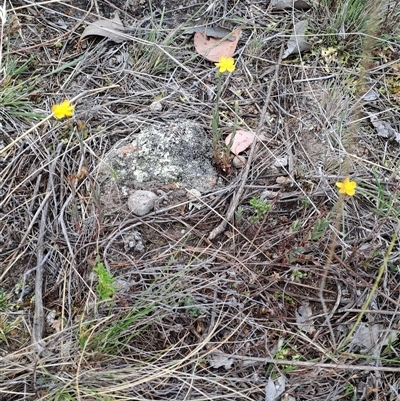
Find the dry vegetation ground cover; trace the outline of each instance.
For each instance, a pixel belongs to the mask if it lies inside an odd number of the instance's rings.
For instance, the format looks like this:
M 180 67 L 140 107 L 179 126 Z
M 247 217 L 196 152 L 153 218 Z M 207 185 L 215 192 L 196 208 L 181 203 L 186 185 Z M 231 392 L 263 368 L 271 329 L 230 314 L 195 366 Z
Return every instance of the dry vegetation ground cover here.
M 311 9 L 273 10 L 268 1 L 246 0 L 169 1 L 75 0 L 67 1 L 5 1 L 1 28 L 0 147 L 0 400 L 400 400 L 399 310 L 400 300 L 399 191 L 400 187 L 399 128 L 399 1 L 310 0 Z M 220 128 L 225 136 L 232 131 L 237 100 L 237 126 L 256 132 L 258 140 L 246 166 L 221 175 L 225 186 L 194 201 L 174 202 L 172 187 L 154 212 L 140 219 L 124 208 L 110 212 L 104 205 L 97 180 L 98 164 L 116 141 L 148 124 L 185 119 L 197 122 L 210 132 L 216 93 L 216 67 L 195 53 L 192 34 L 185 33 L 184 24 L 218 24 L 232 30 L 241 25 L 242 31 L 235 57 L 237 70 L 224 76 L 220 109 Z M 126 41 L 116 43 L 99 38 L 79 39 L 87 23 L 102 18 L 111 18 L 117 13 L 130 32 Z M 280 59 L 295 25 L 300 20 L 308 20 L 307 37 L 310 51 Z M 51 105 L 76 97 L 75 117 L 61 121 L 51 117 Z M 358 183 L 355 196 L 339 196 L 335 183 L 349 177 Z M 227 226 L 216 235 L 214 230 L 224 219 Z M 162 107 L 150 107 L 156 99 Z

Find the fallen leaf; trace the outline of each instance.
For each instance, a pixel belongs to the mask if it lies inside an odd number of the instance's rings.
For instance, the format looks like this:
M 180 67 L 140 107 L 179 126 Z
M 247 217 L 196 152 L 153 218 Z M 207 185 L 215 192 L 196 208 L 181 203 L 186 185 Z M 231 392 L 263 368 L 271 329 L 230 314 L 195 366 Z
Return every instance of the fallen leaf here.
M 392 127 L 390 123 L 386 121 L 378 120 L 378 118 L 375 114 L 369 113 L 368 114 L 369 118 L 377 133 L 377 135 L 387 139 L 393 139 L 399 143 L 400 143 L 400 134 L 397 130 Z
M 295 311 L 296 321 L 296 323 L 299 329 L 309 334 L 313 334 L 315 331 L 315 329 L 313 325 L 313 320 L 310 319 L 312 315 L 312 311 L 311 307 L 307 304 L 306 303 L 302 305 Z
M 232 364 L 234 363 L 234 359 L 229 356 L 229 355 L 224 353 L 224 352 L 218 350 L 214 350 L 208 357 L 208 361 L 211 367 L 217 369 L 221 367 L 223 367 L 227 370 L 231 368 Z
M 287 48 L 284 53 L 282 57 L 284 59 L 293 54 L 302 52 L 310 50 L 311 46 L 304 38 L 305 33 L 308 23 L 305 19 L 304 21 L 299 21 L 294 27 L 294 33 L 290 37 L 287 44 Z
M 217 25 L 217 26 L 213 27 L 205 26 L 198 26 L 186 29 L 185 32 L 186 34 L 197 33 L 202 33 L 209 37 L 228 40 L 232 42 L 236 40 L 236 38 L 229 29 L 223 27 Z
M 282 393 L 284 393 L 285 390 L 286 380 L 284 376 L 279 376 L 279 378 L 275 381 L 271 378 L 269 379 L 265 389 L 265 401 L 277 401 Z
M 395 330 L 391 330 L 387 328 L 382 324 L 370 324 L 361 322 L 354 334 L 353 338 L 349 346 L 350 352 L 356 351 L 368 355 L 372 355 L 378 358 L 380 357 L 382 347 L 397 340 L 399 332 Z
M 94 22 L 87 26 L 81 36 L 81 40 L 88 36 L 101 36 L 107 38 L 116 43 L 121 43 L 127 39 L 121 34 L 125 29 L 117 13 L 114 18 L 110 20 L 105 19 L 101 19 Z
M 271 0 L 272 11 L 273 10 L 281 10 L 289 8 L 293 8 L 303 10 L 307 10 L 311 8 L 309 4 L 302 0 L 294 0 L 296 1 L 290 0 Z
M 237 156 L 251 145 L 255 138 L 255 134 L 253 132 L 249 131 L 241 130 L 237 130 L 233 139 L 232 145 L 230 149 L 231 152 Z M 233 135 L 232 133 L 226 137 L 225 142 L 226 146 L 229 146 Z
M 362 97 L 363 100 L 369 102 L 369 101 L 373 101 L 377 100 L 380 96 L 380 94 L 376 89 L 372 88 L 370 88 Z
M 194 45 L 197 52 L 201 55 L 207 60 L 214 62 L 218 62 L 221 57 L 232 57 L 235 52 L 239 39 L 241 30 L 241 26 L 234 31 L 229 34 L 235 38 L 233 41 L 227 39 L 223 40 L 216 38 L 207 36 L 206 33 L 200 32 L 196 32 L 194 36 Z

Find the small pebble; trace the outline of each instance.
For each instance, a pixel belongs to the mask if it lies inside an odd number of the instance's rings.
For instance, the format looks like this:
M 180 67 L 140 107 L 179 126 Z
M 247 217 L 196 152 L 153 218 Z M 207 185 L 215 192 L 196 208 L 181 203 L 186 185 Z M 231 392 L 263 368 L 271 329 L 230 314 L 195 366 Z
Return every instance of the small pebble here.
M 246 164 L 246 158 L 243 156 L 235 156 L 233 159 L 232 163 L 234 167 L 239 169 L 244 167 Z
M 128 207 L 132 213 L 138 216 L 143 216 L 150 212 L 154 207 L 156 199 L 158 198 L 156 194 L 150 191 L 138 190 L 130 195 L 127 203 Z
M 282 156 L 284 157 L 278 157 L 276 158 L 274 163 L 273 166 L 278 167 L 283 167 L 287 166 L 288 162 L 288 160 L 287 156 Z

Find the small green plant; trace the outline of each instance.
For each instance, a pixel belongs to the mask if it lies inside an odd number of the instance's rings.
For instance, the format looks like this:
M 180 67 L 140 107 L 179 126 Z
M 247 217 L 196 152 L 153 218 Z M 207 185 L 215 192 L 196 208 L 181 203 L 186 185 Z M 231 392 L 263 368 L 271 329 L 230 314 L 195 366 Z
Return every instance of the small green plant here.
M 370 184 L 366 183 L 362 191 L 360 191 L 360 194 L 371 202 L 372 206 L 372 209 L 377 216 L 384 217 L 398 218 L 400 215 L 400 208 L 397 195 L 396 197 L 386 189 L 384 185 L 380 182 L 379 178 L 375 176 L 375 184 Z
M 336 33 L 341 29 L 345 29 L 346 32 L 364 32 L 368 27 L 368 23 L 371 23 L 371 6 L 369 3 L 362 0 L 340 0 L 335 2 L 324 0 L 319 3 L 331 11 L 328 14 L 330 18 L 326 20 L 328 23 L 327 32 L 335 34 L 331 37 L 332 44 L 336 39 Z M 379 15 L 379 3 L 378 2 L 376 7 L 375 5 L 374 13 Z
M 43 115 L 36 112 L 34 112 L 34 104 L 30 99 L 30 95 L 34 88 L 40 78 L 35 77 L 25 78 L 25 74 L 29 71 L 30 66 L 33 62 L 31 59 L 22 64 L 17 61 L 13 61 L 5 66 L 3 64 L 3 74 L 0 84 L 0 107 L 4 109 L 3 112 L 11 116 L 20 117 L 28 119 L 35 120 L 43 118 Z
M 271 206 L 267 201 L 260 198 L 253 197 L 250 201 L 250 205 L 252 206 L 256 213 L 257 214 L 250 219 L 254 223 L 260 221 L 263 216 L 267 213 L 268 213 L 271 207 Z
M 295 269 L 294 269 L 291 274 L 292 279 L 296 281 L 297 280 L 302 279 L 306 277 L 307 277 L 307 273 L 304 273 L 299 271 Z
M 154 306 L 154 302 L 140 309 L 137 309 L 133 307 L 129 309 L 120 311 L 116 314 L 102 319 L 96 322 L 86 323 L 82 324 L 79 330 L 79 343 L 81 348 L 96 352 L 98 358 L 100 354 L 102 355 L 116 355 L 128 346 L 134 338 L 140 334 L 141 330 L 145 330 L 151 321 L 151 317 L 141 326 L 140 330 L 132 330 L 132 326 L 150 313 Z
M 100 300 L 107 300 L 112 299 L 116 291 L 116 287 L 114 283 L 115 279 L 112 274 L 108 272 L 104 265 L 100 260 L 100 256 L 97 255 L 95 268 L 92 270 L 97 274 L 98 278 L 98 283 L 96 288 L 98 296 L 99 296 Z
M 354 385 L 349 382 L 346 382 L 345 385 L 345 393 L 346 395 L 353 394 L 353 397 L 357 397 L 356 396 L 356 392 L 357 394 L 356 387 Z M 352 398 L 354 399 L 356 398 Z
M 195 301 L 191 298 L 190 299 L 189 297 L 184 300 L 184 305 L 187 309 L 188 312 L 191 317 L 196 318 L 203 314 L 204 312 L 203 308 L 200 307 L 196 305 Z
M 287 295 L 283 296 L 282 294 L 278 293 L 274 293 L 273 296 L 277 299 L 283 300 L 284 301 L 293 306 L 295 303 L 295 301 L 291 297 Z
M 290 353 L 290 349 L 288 348 L 280 348 L 275 354 L 275 358 L 279 360 L 284 360 L 288 358 Z
M 293 349 L 285 346 L 278 349 L 275 354 L 275 358 L 279 360 L 289 360 L 298 361 L 301 359 L 301 355 L 297 352 L 296 346 L 295 345 Z M 287 365 L 283 367 L 284 371 L 288 372 L 292 371 L 296 369 L 296 366 L 292 365 Z
M 242 221 L 243 217 L 243 213 L 244 211 L 242 207 L 240 205 L 235 212 L 234 217 L 235 215 L 235 221 L 238 222 Z
M 393 272 L 398 273 L 400 272 L 400 265 L 398 264 L 396 264 L 392 262 L 388 262 L 388 266 L 389 270 Z
M 297 263 L 302 256 L 304 252 L 304 248 L 302 247 L 296 247 L 292 249 L 290 249 L 286 252 L 285 253 L 287 260 L 290 264 Z
M 315 223 L 308 234 L 308 239 L 310 240 L 314 240 L 318 239 L 322 237 L 324 233 L 326 228 L 327 228 L 331 222 L 327 219 L 321 218 L 323 219 L 317 219 Z
M 10 321 L 7 316 L 7 315 L 3 314 L 1 315 L 0 316 L 0 344 L 4 343 L 2 342 L 8 343 L 8 340 L 7 340 L 9 336 L 14 330 L 18 328 L 20 320 L 20 317 L 17 317 L 14 321 Z
M 295 233 L 299 231 L 302 225 L 302 222 L 299 220 L 295 220 L 292 224 L 290 230 L 291 232 Z
M 2 289 L 0 289 L 0 311 L 5 311 L 7 307 L 8 301 L 4 290 Z

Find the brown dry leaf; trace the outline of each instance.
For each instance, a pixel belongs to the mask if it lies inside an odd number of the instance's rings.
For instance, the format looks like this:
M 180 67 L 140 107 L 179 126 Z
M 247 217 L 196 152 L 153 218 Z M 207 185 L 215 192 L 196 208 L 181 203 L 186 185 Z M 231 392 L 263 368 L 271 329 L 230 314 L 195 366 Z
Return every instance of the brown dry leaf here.
M 102 19 L 94 22 L 87 26 L 81 36 L 81 40 L 88 36 L 101 36 L 107 38 L 116 43 L 120 43 L 126 40 L 126 37 L 123 36 L 122 33 L 125 29 L 117 13 L 114 18 L 110 20 Z
M 233 141 L 230 151 L 237 156 L 240 153 L 247 149 L 252 143 L 254 141 L 255 135 L 253 132 L 249 131 L 241 130 L 237 130 L 235 135 Z M 225 139 L 225 143 L 228 147 L 229 145 L 233 134 L 229 134 Z
M 194 38 L 194 45 L 197 52 L 201 55 L 207 60 L 214 62 L 218 62 L 221 57 L 232 57 L 235 51 L 240 37 L 241 26 L 231 33 L 230 37 L 234 37 L 234 40 L 223 40 L 216 38 L 207 36 L 206 33 L 200 32 L 195 33 Z

